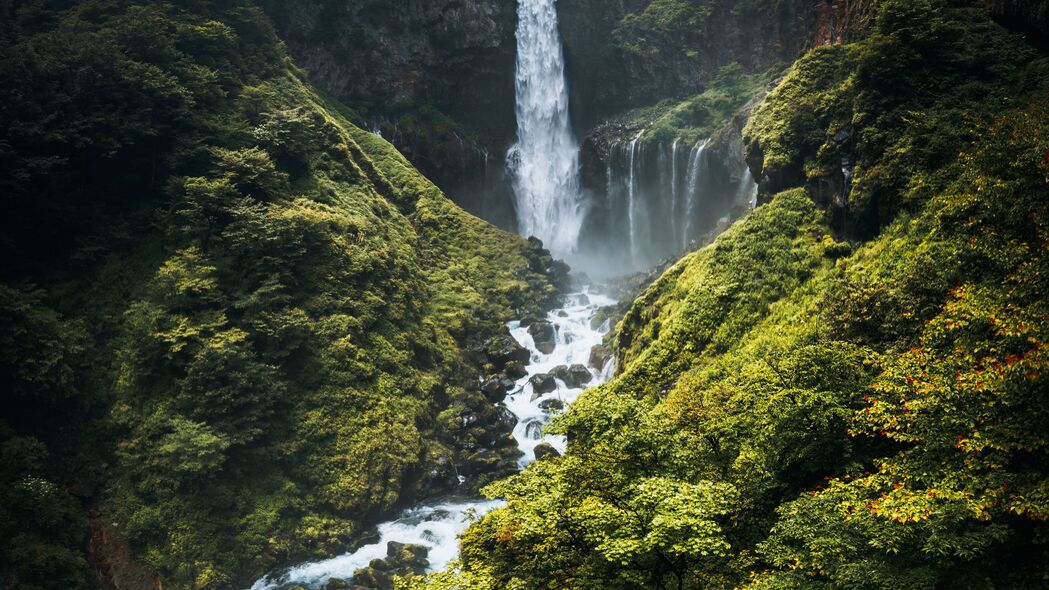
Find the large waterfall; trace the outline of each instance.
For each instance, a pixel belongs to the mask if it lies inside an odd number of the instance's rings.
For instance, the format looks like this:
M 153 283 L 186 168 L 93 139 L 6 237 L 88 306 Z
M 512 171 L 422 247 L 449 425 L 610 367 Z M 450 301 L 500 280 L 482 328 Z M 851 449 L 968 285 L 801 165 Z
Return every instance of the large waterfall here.
M 556 255 L 564 256 L 574 252 L 586 212 L 580 188 L 579 171 L 579 146 L 572 133 L 569 118 L 569 99 L 564 70 L 564 57 L 559 31 L 555 0 L 519 0 L 518 9 L 516 83 L 516 113 L 519 138 L 508 154 L 508 166 L 515 195 L 515 203 L 521 234 L 539 236 Z

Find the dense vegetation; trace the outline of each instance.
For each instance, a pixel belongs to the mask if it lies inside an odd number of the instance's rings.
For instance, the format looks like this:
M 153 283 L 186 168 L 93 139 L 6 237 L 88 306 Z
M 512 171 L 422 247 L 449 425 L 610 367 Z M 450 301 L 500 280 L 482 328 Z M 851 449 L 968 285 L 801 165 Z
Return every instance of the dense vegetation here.
M 683 258 L 639 298 L 617 328 L 618 378 L 588 392 L 555 425 L 570 437 L 569 452 L 487 489 L 508 502 L 466 532 L 460 567 L 415 584 L 420 588 L 761 588 L 931 589 L 936 588 L 1041 588 L 1049 581 L 1049 439 L 1045 437 L 1049 261 L 1049 80 L 1046 59 L 991 21 L 978 3 L 959 0 L 882 0 L 869 37 L 844 45 L 820 48 L 803 58 L 754 115 L 746 132 L 750 159 L 761 171 L 768 202 L 704 249 Z M 849 158 L 856 182 L 850 187 L 841 173 L 843 155 Z
M 88 558 L 111 578 L 170 588 L 228 588 L 243 585 L 280 563 L 342 550 L 369 523 L 407 500 L 457 484 L 454 469 L 491 436 L 459 416 L 495 419 L 495 410 L 474 387 L 485 358 L 476 351 L 516 313 L 532 313 L 555 300 L 558 267 L 539 246 L 499 231 L 459 210 L 384 141 L 349 124 L 342 107 L 314 91 L 286 57 L 265 16 L 250 2 L 140 2 L 92 0 L 83 2 L 0 2 L 0 192 L 3 196 L 0 291 L 0 373 L 7 402 L 0 427 L 0 585 L 6 588 L 89 588 L 99 581 Z
M 773 77 L 772 73 L 754 74 L 746 73 L 738 63 L 723 68 L 702 93 L 681 101 L 667 100 L 655 106 L 639 110 L 630 115 L 631 123 L 646 130 L 643 139 L 652 142 L 671 142 L 679 138 L 687 145 L 693 145 L 702 139 L 711 137 L 723 127 L 727 121 L 750 101 L 756 98 Z

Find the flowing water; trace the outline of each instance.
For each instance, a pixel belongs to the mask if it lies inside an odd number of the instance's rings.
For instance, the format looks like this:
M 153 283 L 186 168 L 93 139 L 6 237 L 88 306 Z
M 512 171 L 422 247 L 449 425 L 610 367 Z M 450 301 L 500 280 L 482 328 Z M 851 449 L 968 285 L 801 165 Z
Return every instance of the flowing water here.
M 607 254 L 602 260 L 621 262 L 614 268 L 621 272 L 644 271 L 664 259 L 682 254 L 696 241 L 721 228 L 723 218 L 753 207 L 758 188 L 745 164 L 740 161 L 738 171 L 724 170 L 724 164 L 715 164 L 710 155 L 710 139 L 700 140 L 690 148 L 679 138 L 667 143 L 647 143 L 642 140 L 643 131 L 629 141 L 612 143 L 606 163 L 606 226 L 599 231 L 606 238 L 595 240 L 596 248 Z M 603 276 L 600 272 L 587 268 L 594 276 Z
M 386 557 L 388 541 L 427 546 L 430 571 L 442 569 L 459 556 L 458 537 L 473 521 L 501 505 L 502 501 L 452 496 L 423 502 L 403 512 L 398 519 L 378 525 L 379 541 L 362 547 L 353 552 L 327 560 L 295 566 L 258 580 L 250 590 L 272 590 L 297 585 L 309 588 L 321 588 L 332 578 L 350 580 L 358 569 L 369 565 L 372 560 Z M 513 337 L 532 353 L 527 376 L 519 380 L 504 403 L 519 420 L 513 433 L 523 454 L 518 464 L 523 468 L 533 461 L 536 445 L 546 442 L 563 454 L 567 442 L 564 437 L 545 434 L 542 429 L 554 415 L 540 407 L 550 400 L 560 400 L 567 407 L 583 392 L 582 388 L 570 388 L 559 379 L 555 391 L 539 396 L 534 395 L 530 380 L 532 376 L 547 373 L 560 365 L 587 364 L 592 346 L 600 343 L 610 328 L 608 324 L 592 327 L 590 322 L 599 308 L 615 304 L 613 299 L 584 290 L 566 297 L 566 306 L 548 314 L 547 320 L 555 327 L 556 347 L 549 355 L 538 351 L 528 329 L 513 321 L 508 326 Z M 592 380 L 586 387 L 598 385 L 611 377 L 614 361 L 610 361 L 600 370 L 590 369 Z
M 518 140 L 508 153 L 507 164 L 514 191 L 520 233 L 539 237 L 554 254 L 563 257 L 574 252 L 586 212 L 580 185 L 579 147 L 571 129 L 569 117 L 569 98 L 564 69 L 564 55 L 559 31 L 555 0 L 519 0 L 518 9 L 516 84 L 516 113 L 518 129 Z

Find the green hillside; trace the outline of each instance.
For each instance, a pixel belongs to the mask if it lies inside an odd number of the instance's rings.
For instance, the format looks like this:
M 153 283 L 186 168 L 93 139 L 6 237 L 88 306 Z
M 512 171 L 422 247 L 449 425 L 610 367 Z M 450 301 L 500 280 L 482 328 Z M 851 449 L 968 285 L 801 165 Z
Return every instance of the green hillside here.
M 4 201 L 0 357 L 7 407 L 0 422 L 3 483 L 0 490 L 0 584 L 7 588 L 84 588 L 98 585 L 94 564 L 103 563 L 123 587 L 228 588 L 243 586 L 280 563 L 338 552 L 375 519 L 419 496 L 445 489 L 481 433 L 468 430 L 457 416 L 468 411 L 496 421 L 495 410 L 473 386 L 485 360 L 476 352 L 516 314 L 533 313 L 557 300 L 562 269 L 537 245 L 495 229 L 457 208 L 385 141 L 350 124 L 348 112 L 313 90 L 287 58 L 266 17 L 250 2 L 99 2 L 0 2 L 0 153 Z
M 815 589 L 1041 588 L 1049 581 L 1046 520 L 1049 510 L 1046 382 L 1049 270 L 1049 102 L 1047 64 L 1022 39 L 993 24 L 976 2 L 882 0 L 869 37 L 849 44 L 819 48 L 804 56 L 755 112 L 745 132 L 749 161 L 763 172 L 763 186 L 778 193 L 706 248 L 685 257 L 648 288 L 617 327 L 618 377 L 588 392 L 556 424 L 570 439 L 569 453 L 487 489 L 509 503 L 470 529 L 464 538 L 461 568 L 433 576 L 416 588 L 523 589 L 706 588 Z M 832 182 L 845 156 L 855 169 L 850 191 Z

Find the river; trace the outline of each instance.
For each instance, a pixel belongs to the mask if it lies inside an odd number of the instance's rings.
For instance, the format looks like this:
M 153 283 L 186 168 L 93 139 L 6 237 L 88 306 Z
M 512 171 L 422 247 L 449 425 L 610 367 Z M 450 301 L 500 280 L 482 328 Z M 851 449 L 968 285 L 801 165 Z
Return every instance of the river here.
M 613 299 L 585 288 L 566 297 L 565 306 L 549 313 L 546 320 L 554 326 L 556 346 L 549 354 L 538 350 L 528 329 L 519 322 L 512 322 L 507 325 L 514 338 L 531 353 L 526 376 L 517 381 L 504 403 L 517 418 L 514 436 L 522 453 L 519 465 L 524 468 L 533 461 L 535 447 L 546 442 L 563 454 L 567 443 L 564 437 L 551 435 L 541 431 L 554 415 L 543 406 L 571 405 L 585 389 L 607 381 L 614 369 L 612 360 L 599 370 L 589 367 L 591 381 L 583 387 L 570 387 L 558 378 L 555 390 L 542 395 L 535 395 L 531 381 L 533 376 L 548 374 L 559 366 L 587 365 L 592 347 L 600 343 L 610 327 L 607 323 L 592 327 L 591 322 L 599 308 L 615 304 Z M 378 526 L 379 541 L 362 547 L 353 552 L 321 561 L 297 565 L 262 578 L 252 585 L 251 590 L 275 590 L 297 585 L 312 589 L 323 587 L 332 578 L 350 580 L 358 569 L 387 554 L 387 545 L 390 541 L 424 546 L 428 549 L 429 571 L 442 569 L 457 558 L 459 553 L 458 537 L 472 522 L 501 505 L 501 501 L 475 497 L 447 496 L 425 501 L 404 511 L 398 518 Z

